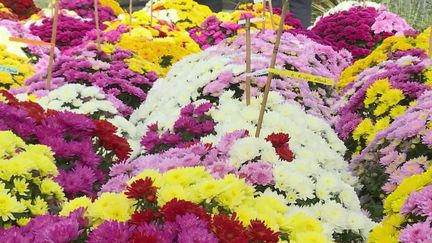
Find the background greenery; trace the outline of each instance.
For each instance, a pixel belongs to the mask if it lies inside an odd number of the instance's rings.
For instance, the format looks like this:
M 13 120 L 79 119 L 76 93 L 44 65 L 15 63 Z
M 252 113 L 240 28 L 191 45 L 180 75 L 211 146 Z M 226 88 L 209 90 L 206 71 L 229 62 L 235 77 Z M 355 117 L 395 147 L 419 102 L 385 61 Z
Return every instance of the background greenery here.
M 418 30 L 422 30 L 426 28 L 432 24 L 432 0 L 375 0 L 375 2 L 379 2 L 383 3 L 388 6 L 391 11 L 403 17 L 413 26 Z M 313 5 L 313 19 L 321 15 L 329 9 L 337 5 L 338 3 L 344 0 L 314 0 Z M 224 0 L 224 9 L 233 9 L 236 5 L 238 1 L 234 0 Z M 133 0 L 133 4 L 137 9 L 141 8 L 145 4 L 147 0 Z M 40 7 L 46 7 L 51 0 L 34 0 L 36 4 Z M 118 0 L 119 3 L 124 6 L 128 6 L 129 0 Z

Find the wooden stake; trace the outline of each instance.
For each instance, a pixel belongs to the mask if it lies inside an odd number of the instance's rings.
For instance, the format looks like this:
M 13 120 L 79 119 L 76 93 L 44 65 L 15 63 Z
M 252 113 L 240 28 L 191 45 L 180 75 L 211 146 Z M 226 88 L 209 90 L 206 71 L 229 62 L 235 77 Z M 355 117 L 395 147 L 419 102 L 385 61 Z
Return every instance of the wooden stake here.
M 50 53 L 48 65 L 48 70 L 46 84 L 46 89 L 49 90 L 51 85 L 52 73 L 54 57 L 55 46 L 57 33 L 58 20 L 59 10 L 59 0 L 55 0 L 54 14 L 53 18 L 53 22 L 51 40 Z
M 432 59 L 432 24 L 431 22 L 430 30 L 429 45 L 429 50 L 428 52 L 431 59 Z
M 282 33 L 284 26 L 284 20 L 288 10 L 288 0 L 285 0 L 283 6 L 281 17 L 274 47 L 269 68 L 274 68 L 275 66 L 277 56 L 279 48 Z M 256 130 L 255 137 L 259 138 L 263 122 L 265 110 L 267 104 L 269 91 L 270 91 L 271 82 L 273 77 L 273 73 L 269 72 L 267 78 L 262 102 Z
M 269 6 L 270 10 L 269 8 L 271 22 L 272 26 L 272 29 L 275 30 L 276 28 L 274 19 L 273 10 L 272 4 L 272 0 L 268 0 Z
M 250 25 L 250 19 L 248 18 L 246 18 L 246 85 L 245 89 L 246 95 L 246 103 L 249 107 L 250 104 L 251 94 L 251 75 L 250 77 L 251 69 L 251 44 Z
M 100 41 L 100 30 L 99 21 L 98 4 L 98 0 L 94 0 L 95 19 L 96 31 L 96 36 L 97 48 L 100 52 L 101 39 Z
M 129 31 L 129 35 L 131 35 L 132 25 L 132 9 L 133 11 L 132 3 L 133 5 L 132 0 L 129 0 L 129 26 L 130 30 Z

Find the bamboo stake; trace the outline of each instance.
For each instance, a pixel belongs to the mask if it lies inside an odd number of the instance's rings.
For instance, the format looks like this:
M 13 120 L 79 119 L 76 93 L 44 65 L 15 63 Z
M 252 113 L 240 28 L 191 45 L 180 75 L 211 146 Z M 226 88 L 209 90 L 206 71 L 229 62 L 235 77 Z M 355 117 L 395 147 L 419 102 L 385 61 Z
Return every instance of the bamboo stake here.
M 245 89 L 246 95 L 246 103 L 249 107 L 250 104 L 251 96 L 251 75 L 250 77 L 251 69 L 251 44 L 250 25 L 250 19 L 248 18 L 246 18 L 246 85 Z
M 272 26 L 272 29 L 275 30 L 276 28 L 274 18 L 273 11 L 272 0 L 268 0 L 269 6 L 270 10 L 269 8 L 271 22 Z
M 288 0 L 285 0 L 283 6 L 281 17 L 274 47 L 269 68 L 274 68 L 275 66 L 277 55 L 279 48 L 282 33 L 284 25 L 284 20 L 288 10 Z M 270 91 L 271 82 L 273 77 L 273 75 L 270 71 L 268 74 L 266 83 L 262 102 L 257 125 L 255 136 L 257 139 L 260 135 L 261 130 L 264 118 L 265 109 L 267 104 L 269 91 Z
M 430 27 L 430 31 L 429 35 L 430 33 L 429 42 L 429 50 L 428 52 L 431 59 L 432 59 L 432 22 Z
M 54 57 L 55 46 L 57 33 L 58 20 L 59 10 L 59 0 L 55 0 L 54 12 L 53 21 L 52 31 L 51 40 L 50 53 L 48 65 L 48 70 L 46 84 L 46 89 L 49 90 L 51 85 L 52 73 Z
M 99 21 L 98 4 L 98 0 L 94 0 L 95 19 L 96 31 L 96 36 L 97 48 L 100 52 L 101 39 L 100 41 L 100 30 Z
M 129 0 L 129 35 L 131 35 L 132 25 L 132 12 L 133 8 L 132 5 L 132 3 L 133 5 L 132 0 Z

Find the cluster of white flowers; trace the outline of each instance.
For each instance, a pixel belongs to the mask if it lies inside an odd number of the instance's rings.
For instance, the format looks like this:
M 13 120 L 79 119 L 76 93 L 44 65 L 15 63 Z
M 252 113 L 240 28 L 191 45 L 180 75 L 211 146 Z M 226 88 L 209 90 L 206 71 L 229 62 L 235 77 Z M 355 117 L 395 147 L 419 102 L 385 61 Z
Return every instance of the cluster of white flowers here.
M 366 237 L 373 224 L 361 211 L 360 202 L 354 189 L 357 184 L 357 179 L 350 174 L 348 164 L 343 158 L 345 146 L 325 120 L 306 114 L 299 105 L 285 103 L 282 96 L 275 92 L 270 92 L 268 104 L 260 138 L 249 137 L 240 139 L 234 143 L 229 152 L 230 157 L 228 163 L 237 167 L 260 155 L 262 160 L 272 164 L 275 183 L 275 188 L 284 192 L 286 196 L 285 200 L 287 204 L 292 206 L 295 211 L 302 211 L 321 220 L 325 226 L 326 232 L 330 235 L 335 232 L 340 233 L 346 230 L 351 230 Z M 248 129 L 252 134 L 255 130 L 262 98 L 253 98 L 250 107 L 243 102 L 232 98 L 233 92 L 227 91 L 219 98 L 219 105 L 208 112 L 216 122 L 215 130 L 216 134 L 203 138 L 202 141 L 217 144 L 223 135 L 237 130 Z M 272 133 L 286 133 L 290 136 L 289 147 L 295 156 L 292 162 L 281 161 L 270 143 L 264 139 Z M 309 205 L 297 205 L 298 200 L 314 202 Z
M 105 94 L 98 88 L 94 86 L 86 86 L 79 84 L 67 84 L 50 92 L 45 96 L 36 101 L 44 108 L 60 111 L 64 111 L 66 110 L 81 114 L 96 115 L 102 114 L 106 117 L 111 117 L 119 113 L 112 103 L 107 99 Z
M 205 96 L 216 99 L 231 86 L 236 86 L 241 90 L 246 77 L 244 36 L 240 36 L 233 42 L 223 43 L 207 49 L 203 52 L 188 56 L 172 66 L 167 76 L 158 80 L 149 92 L 146 101 L 130 116 L 130 122 L 134 125 L 141 136 L 147 131 L 147 126 L 157 122 L 160 129 L 165 130 L 171 127 L 179 116 L 180 108 Z M 329 47 L 321 45 L 314 42 L 302 35 L 294 35 L 290 33 L 284 33 L 281 40 L 284 46 L 280 48 L 276 65 L 276 69 L 285 69 L 286 65 L 295 67 L 301 72 L 318 75 L 337 80 L 344 67 L 349 64 L 350 56 L 347 51 L 335 52 Z M 305 81 L 283 77 L 274 77 L 271 89 L 276 90 L 283 95 L 285 99 L 292 103 L 301 102 L 304 110 L 311 114 L 326 118 L 331 123 L 334 119 L 331 106 L 333 95 L 332 87 L 322 89 L 318 87 L 314 92 L 309 86 L 310 84 Z M 274 37 L 271 32 L 264 35 L 253 36 L 254 46 L 252 46 L 251 65 L 252 72 L 262 70 L 268 67 L 272 53 L 273 44 L 270 40 Z M 256 96 L 265 84 L 267 76 L 261 75 L 252 79 L 252 95 Z M 323 53 L 331 53 L 325 58 L 327 62 L 312 60 L 320 50 L 327 50 L 319 55 L 326 55 Z M 247 110 L 242 113 L 252 113 L 256 112 Z M 311 61 L 314 65 L 308 65 Z
M 212 80 L 216 79 L 231 59 L 228 55 L 218 55 L 208 56 L 202 53 L 198 53 L 186 57 L 179 62 L 174 64 L 167 76 L 158 80 L 149 92 L 146 101 L 130 116 L 130 121 L 137 126 L 137 128 L 143 135 L 147 130 L 147 126 L 154 123 L 158 122 L 158 126 L 163 129 L 167 129 L 171 127 L 179 116 L 181 107 L 182 107 L 197 99 L 199 95 L 199 89 L 203 87 Z M 239 70 L 238 73 L 242 72 L 242 67 L 238 66 Z
M 342 1 L 336 6 L 327 11 L 325 14 L 317 18 L 312 26 L 308 28 L 312 28 L 322 19 L 320 18 L 326 17 L 333 14 L 348 10 L 353 7 L 361 6 L 368 7 L 372 7 L 378 10 L 384 10 L 387 8 L 383 5 L 372 1 Z

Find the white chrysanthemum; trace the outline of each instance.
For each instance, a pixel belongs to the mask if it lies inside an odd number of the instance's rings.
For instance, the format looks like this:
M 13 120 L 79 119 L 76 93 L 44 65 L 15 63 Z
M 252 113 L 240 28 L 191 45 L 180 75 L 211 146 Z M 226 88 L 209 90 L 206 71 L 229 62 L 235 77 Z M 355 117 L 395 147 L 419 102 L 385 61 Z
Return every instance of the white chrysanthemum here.
M 36 101 L 44 108 L 47 109 L 51 109 L 60 111 L 64 111 L 66 110 L 75 112 L 81 114 L 87 114 L 92 115 L 101 112 L 111 116 L 117 115 L 119 112 L 110 101 L 106 100 L 105 94 L 97 87 L 89 87 L 79 84 L 67 84 L 63 86 L 50 92 L 45 96 Z

